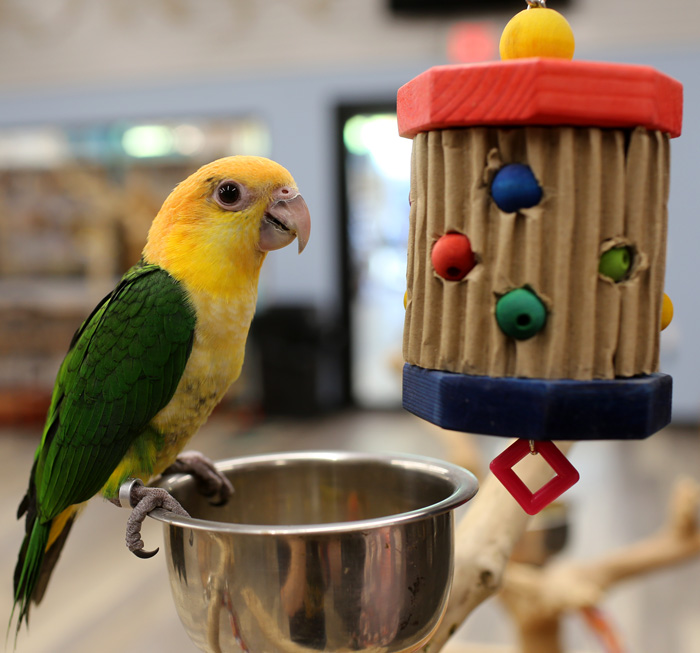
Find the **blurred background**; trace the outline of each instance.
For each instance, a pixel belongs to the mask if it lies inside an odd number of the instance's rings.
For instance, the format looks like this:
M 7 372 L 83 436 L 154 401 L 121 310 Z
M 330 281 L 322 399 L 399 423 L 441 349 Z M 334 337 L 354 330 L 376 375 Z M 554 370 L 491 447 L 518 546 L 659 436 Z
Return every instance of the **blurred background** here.
M 433 64 L 496 59 L 501 27 L 525 3 L 518 0 L 355 0 L 351 3 L 329 0 L 157 0 L 145 4 L 129 0 L 97 7 L 84 0 L 42 0 L 32 4 L 2 0 L 0 10 L 0 293 L 2 303 L 0 387 L 15 395 L 6 410 L 18 411 L 44 397 L 75 325 L 140 253 L 150 221 L 172 186 L 201 164 L 233 152 L 270 156 L 292 170 L 313 213 L 313 237 L 309 249 L 298 260 L 291 248 L 268 258 L 261 281 L 256 340 L 263 354 L 248 371 L 249 395 L 269 412 L 319 412 L 353 404 L 371 409 L 399 406 L 400 386 L 396 370 L 403 322 L 410 141 L 398 137 L 395 122 L 396 89 Z M 700 133 L 695 117 L 699 104 L 700 11 L 692 0 L 671 0 L 663 5 L 629 0 L 552 0 L 550 6 L 564 11 L 576 34 L 577 58 L 650 64 L 685 83 L 685 132 L 673 144 L 667 291 L 676 306 L 676 317 L 663 337 L 663 368 L 675 378 L 674 418 L 692 424 L 700 417 L 700 398 L 694 378 L 700 363 L 700 344 L 693 336 L 700 308 L 687 277 L 700 231 L 695 215 L 694 181 Z M 292 388 L 282 378 L 297 347 L 282 347 L 272 353 L 268 323 L 287 324 L 289 337 L 302 349 L 304 362 Z M 273 377 L 287 386 L 286 397 L 275 391 Z M 16 396 L 30 388 L 29 398 Z
M 151 219 L 172 187 L 201 164 L 230 153 L 271 156 L 292 172 L 312 212 L 311 243 L 300 258 L 291 247 L 268 256 L 261 279 L 258 307 L 244 373 L 203 437 L 217 455 L 306 447 L 392 448 L 446 456 L 445 443 L 401 411 L 400 367 L 407 238 L 410 141 L 397 137 L 395 110 L 396 89 L 432 65 L 497 59 L 500 33 L 507 20 L 526 5 L 520 0 L 129 0 L 100 3 L 83 0 L 0 0 L 0 417 L 3 481 L 4 578 L 8 578 L 22 533 L 12 514 L 23 492 L 56 371 L 74 329 L 123 272 L 138 259 Z M 674 376 L 674 426 L 663 443 L 581 445 L 579 467 L 590 484 L 574 491 L 585 539 L 573 541 L 574 552 L 590 552 L 593 539 L 613 544 L 661 521 L 662 513 L 649 514 L 648 493 L 661 511 L 673 477 L 681 472 L 700 477 L 700 450 L 697 427 L 700 416 L 700 339 L 695 338 L 700 312 L 695 286 L 700 225 L 697 216 L 698 153 L 700 145 L 700 4 L 693 0 L 552 0 L 547 5 L 564 13 L 576 35 L 576 58 L 648 64 L 681 81 L 685 86 L 684 135 L 672 142 L 670 217 L 666 291 L 675 304 L 675 319 L 662 336 L 662 370 Z M 624 630 L 641 651 L 700 651 L 700 628 L 667 620 L 655 642 L 641 610 L 659 588 L 643 590 L 618 606 Z M 79 640 L 77 630 L 62 628 L 63 640 L 26 639 L 19 651 L 94 651 L 94 639 Z M 588 499 L 605 496 L 610 480 L 626 522 L 611 515 L 603 538 L 598 505 Z M 58 610 L 79 567 L 54 581 L 54 610 Z M 179 627 L 172 611 L 162 608 L 157 637 Z M 480 638 L 509 641 L 508 631 L 496 625 Z M 190 651 L 182 631 L 174 630 L 172 650 Z M 488 456 L 504 443 L 482 438 Z M 106 529 L 111 508 L 98 505 L 100 516 Z M 162 577 L 152 590 L 167 595 Z M 131 651 L 162 650 L 152 643 Z M 118 541 L 112 555 L 127 557 Z M 696 595 L 682 602 L 700 608 Z M 654 490 L 639 488 L 653 478 Z M 666 581 L 676 588 L 680 575 Z

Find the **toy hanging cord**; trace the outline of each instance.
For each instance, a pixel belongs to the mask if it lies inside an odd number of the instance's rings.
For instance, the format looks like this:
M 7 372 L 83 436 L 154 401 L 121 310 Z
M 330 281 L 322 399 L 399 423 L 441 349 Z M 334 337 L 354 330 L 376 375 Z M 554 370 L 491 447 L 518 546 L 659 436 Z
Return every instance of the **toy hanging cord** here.
M 659 332 L 672 318 L 672 304 L 663 293 L 670 139 L 681 134 L 682 85 L 649 67 L 573 60 L 574 38 L 567 20 L 540 0 L 527 0 L 527 6 L 506 24 L 499 46 L 502 61 L 434 67 L 400 88 L 396 105 L 400 135 L 413 139 L 411 198 L 404 345 L 403 405 L 409 411 L 446 429 L 519 439 L 491 462 L 491 469 L 527 513 L 535 514 L 577 482 L 579 475 L 553 440 L 644 439 L 670 423 L 672 379 L 658 372 Z M 531 493 L 512 468 L 530 454 L 540 455 L 556 475 L 540 489 Z

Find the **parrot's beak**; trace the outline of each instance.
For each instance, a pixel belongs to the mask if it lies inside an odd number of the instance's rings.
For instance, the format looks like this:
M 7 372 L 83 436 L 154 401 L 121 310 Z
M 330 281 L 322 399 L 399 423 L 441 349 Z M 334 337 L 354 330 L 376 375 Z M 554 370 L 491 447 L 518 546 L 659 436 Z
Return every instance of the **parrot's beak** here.
M 300 254 L 305 247 L 310 235 L 310 216 L 308 208 L 302 196 L 295 190 L 285 187 L 277 190 L 274 197 L 264 214 L 260 228 L 260 237 L 258 247 L 263 252 L 279 249 L 284 247 L 291 243 L 296 236 L 298 243 L 298 250 Z

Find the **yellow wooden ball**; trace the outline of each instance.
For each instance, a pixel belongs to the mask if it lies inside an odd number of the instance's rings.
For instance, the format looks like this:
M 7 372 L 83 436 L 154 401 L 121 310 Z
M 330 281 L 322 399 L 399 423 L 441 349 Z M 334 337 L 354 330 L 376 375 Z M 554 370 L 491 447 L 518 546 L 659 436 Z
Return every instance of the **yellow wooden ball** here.
M 502 60 L 532 57 L 547 57 L 567 59 L 572 59 L 575 47 L 574 37 L 571 27 L 565 18 L 555 10 L 542 7 L 532 7 L 524 10 L 515 15 L 507 24 L 502 34 L 499 46 L 500 54 Z
M 662 304 L 661 323 L 661 329 L 662 331 L 672 322 L 673 316 L 674 311 L 672 302 L 668 295 L 664 293 L 663 298 Z

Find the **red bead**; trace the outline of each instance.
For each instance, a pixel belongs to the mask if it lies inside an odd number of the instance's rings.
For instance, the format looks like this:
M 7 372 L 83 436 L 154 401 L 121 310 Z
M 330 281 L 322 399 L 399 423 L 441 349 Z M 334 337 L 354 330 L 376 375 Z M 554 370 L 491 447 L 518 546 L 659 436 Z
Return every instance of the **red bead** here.
M 433 267 L 438 275 L 450 281 L 457 281 L 465 277 L 476 264 L 475 257 L 468 237 L 459 233 L 447 233 L 439 238 L 434 244 L 431 254 L 431 260 Z

